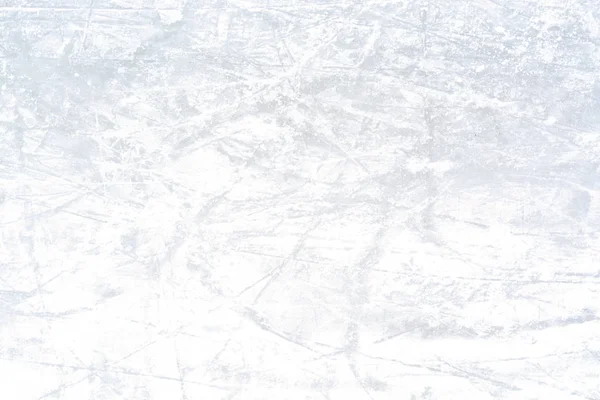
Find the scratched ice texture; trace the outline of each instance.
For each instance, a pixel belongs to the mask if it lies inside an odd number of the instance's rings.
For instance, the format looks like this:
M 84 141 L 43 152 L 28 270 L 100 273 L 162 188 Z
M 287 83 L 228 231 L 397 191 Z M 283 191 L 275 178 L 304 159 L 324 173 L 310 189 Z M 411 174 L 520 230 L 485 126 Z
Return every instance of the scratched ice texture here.
M 600 0 L 0 0 L 0 400 L 269 400 L 600 399 Z

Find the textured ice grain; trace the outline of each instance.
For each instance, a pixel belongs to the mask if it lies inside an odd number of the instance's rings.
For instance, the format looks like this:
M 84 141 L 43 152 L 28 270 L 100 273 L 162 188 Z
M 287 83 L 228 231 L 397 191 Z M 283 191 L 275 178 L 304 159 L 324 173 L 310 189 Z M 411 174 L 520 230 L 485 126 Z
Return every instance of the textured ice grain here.
M 435 0 L 0 0 L 0 400 L 226 400 L 307 400 L 600 399 L 600 1 Z

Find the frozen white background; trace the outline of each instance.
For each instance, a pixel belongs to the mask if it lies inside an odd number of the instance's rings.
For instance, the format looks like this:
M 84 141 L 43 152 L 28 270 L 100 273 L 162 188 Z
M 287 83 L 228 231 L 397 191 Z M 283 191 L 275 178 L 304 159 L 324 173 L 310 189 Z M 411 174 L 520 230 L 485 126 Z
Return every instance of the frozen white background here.
M 0 0 L 0 399 L 126 400 L 467 399 L 600 399 L 600 0 L 429 0 Z

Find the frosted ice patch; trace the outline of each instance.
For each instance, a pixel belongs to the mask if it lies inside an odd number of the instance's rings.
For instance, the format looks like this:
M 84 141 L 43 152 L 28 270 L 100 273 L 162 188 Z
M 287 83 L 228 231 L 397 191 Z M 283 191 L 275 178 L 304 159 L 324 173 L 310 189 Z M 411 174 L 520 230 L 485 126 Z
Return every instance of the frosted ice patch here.
M 410 172 L 415 173 L 419 172 L 426 168 L 427 164 L 427 161 L 423 159 L 419 158 L 412 157 L 408 159 L 406 163 L 406 167 Z
M 159 12 L 159 16 L 162 23 L 168 25 L 178 22 L 182 19 L 183 16 L 180 10 L 162 10 L 160 11 Z
M 34 113 L 27 109 L 19 107 L 18 112 L 23 119 L 23 120 L 25 124 L 28 128 L 35 126 L 36 121 L 36 117 Z
M 438 161 L 429 163 L 428 167 L 437 175 L 442 175 L 452 169 L 454 165 L 454 163 L 448 160 L 440 160 L 442 161 Z
M 219 15 L 218 20 L 217 27 L 218 37 L 219 41 L 226 41 L 228 36 L 229 27 L 230 21 L 229 14 L 226 12 L 224 12 Z

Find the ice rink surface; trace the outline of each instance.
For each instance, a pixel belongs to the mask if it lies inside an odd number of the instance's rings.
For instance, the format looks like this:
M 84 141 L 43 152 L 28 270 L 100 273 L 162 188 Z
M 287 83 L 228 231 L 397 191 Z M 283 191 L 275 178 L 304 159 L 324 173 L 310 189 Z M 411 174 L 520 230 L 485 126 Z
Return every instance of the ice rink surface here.
M 600 0 L 338 0 L 0 0 L 0 400 L 320 400 L 553 400 L 600 399 Z

